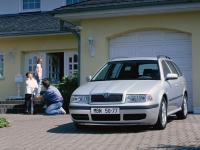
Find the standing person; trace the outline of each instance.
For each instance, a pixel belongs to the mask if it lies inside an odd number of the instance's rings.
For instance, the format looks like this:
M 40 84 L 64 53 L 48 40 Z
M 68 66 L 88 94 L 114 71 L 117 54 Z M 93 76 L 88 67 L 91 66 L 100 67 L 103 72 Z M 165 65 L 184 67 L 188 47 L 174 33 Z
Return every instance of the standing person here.
M 63 102 L 63 98 L 61 94 L 57 88 L 53 86 L 51 86 L 49 81 L 45 79 L 41 81 L 43 86 L 46 90 L 44 94 L 37 97 L 36 98 L 32 97 L 31 96 L 31 100 L 44 100 L 45 104 L 46 104 L 47 108 L 45 111 L 46 116 L 47 115 L 62 114 L 66 114 L 65 110 L 62 107 Z
M 25 106 L 24 114 L 29 114 L 29 109 L 31 100 L 30 102 L 30 99 L 31 97 L 36 94 L 38 87 L 37 81 L 34 79 L 31 72 L 27 72 L 26 75 L 27 78 L 26 83 L 26 89 L 24 108 Z M 33 103 L 33 111 L 34 109 L 34 101 Z
M 37 62 L 36 69 L 35 70 L 36 76 L 35 74 L 35 79 L 36 79 L 38 84 L 38 88 L 36 96 L 39 96 L 40 94 L 41 89 L 42 75 L 42 65 L 41 67 L 42 63 L 42 59 L 40 57 Z

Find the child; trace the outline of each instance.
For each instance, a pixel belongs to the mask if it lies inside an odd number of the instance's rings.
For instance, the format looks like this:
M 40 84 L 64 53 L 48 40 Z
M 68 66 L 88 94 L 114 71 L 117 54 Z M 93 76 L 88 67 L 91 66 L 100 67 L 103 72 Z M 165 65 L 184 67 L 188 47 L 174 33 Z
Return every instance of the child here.
M 30 98 L 36 94 L 38 87 L 37 81 L 34 79 L 31 72 L 27 72 L 26 75 L 27 78 L 26 83 L 26 89 L 24 108 L 25 106 L 24 114 L 29 114 L 29 111 L 28 110 L 31 103 Z M 34 108 L 34 101 L 33 103 L 33 110 Z

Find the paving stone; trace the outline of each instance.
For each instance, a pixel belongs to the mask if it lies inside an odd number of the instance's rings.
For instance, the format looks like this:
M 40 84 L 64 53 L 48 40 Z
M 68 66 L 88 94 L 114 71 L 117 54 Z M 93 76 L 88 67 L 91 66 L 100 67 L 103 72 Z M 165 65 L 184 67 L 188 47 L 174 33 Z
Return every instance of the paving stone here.
M 153 130 L 150 128 L 144 129 L 136 126 L 132 127 L 88 127 L 88 129 L 82 130 L 77 130 L 74 126 L 69 115 L 57 115 L 53 116 L 37 115 L 4 114 L 0 115 L 6 118 L 10 123 L 10 127 L 4 128 L 0 128 L 0 150 L 49 150 L 53 149 L 60 150 L 77 150 L 81 149 L 85 150 L 89 149 L 96 150 L 116 150 L 121 149 L 126 150 L 144 150 L 151 149 L 149 150 L 162 149 L 182 149 L 180 150 L 189 149 L 194 149 L 200 150 L 200 115 L 189 114 L 187 120 L 177 120 L 175 119 L 168 123 L 165 130 Z

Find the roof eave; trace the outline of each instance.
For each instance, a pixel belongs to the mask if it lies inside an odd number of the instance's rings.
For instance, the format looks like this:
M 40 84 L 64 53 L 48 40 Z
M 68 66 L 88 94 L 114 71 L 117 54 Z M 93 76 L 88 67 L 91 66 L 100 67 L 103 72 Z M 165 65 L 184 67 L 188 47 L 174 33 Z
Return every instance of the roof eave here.
M 81 8 L 81 7 L 76 8 L 59 10 L 60 9 L 55 9 L 52 11 L 46 12 L 49 14 L 53 15 L 67 13 L 73 13 L 77 12 L 94 11 L 102 10 L 119 9 L 125 8 L 140 7 L 149 6 L 166 5 L 172 4 L 189 3 L 193 3 L 200 2 L 200 0 L 174 0 L 172 1 L 159 1 L 149 2 L 137 3 L 129 4 L 115 5 L 105 6 L 91 7 L 83 8 L 85 7 Z
M 192 2 L 194 3 L 187 3 L 177 4 L 171 3 L 168 5 L 159 5 L 159 7 L 156 5 L 151 5 L 144 7 L 135 7 L 134 10 L 131 6 L 126 8 L 116 9 L 108 9 L 96 11 L 90 11 L 92 10 L 82 12 L 81 10 L 72 12 L 60 13 L 55 14 L 54 16 L 62 20 L 64 20 L 76 25 L 80 25 L 80 20 L 85 19 L 99 18 L 114 17 L 126 16 L 141 15 L 152 14 L 169 13 L 178 12 L 195 11 L 199 11 L 200 9 L 200 2 L 195 2 L 197 3 Z
M 42 32 L 18 32 L 14 33 L 10 32 L 11 33 L 6 33 L 0 34 L 0 38 L 9 37 L 16 37 L 31 36 L 38 36 L 49 35 L 53 35 L 68 34 L 73 34 L 71 32 L 61 31 L 50 31 L 52 32 L 48 31 L 44 31 Z

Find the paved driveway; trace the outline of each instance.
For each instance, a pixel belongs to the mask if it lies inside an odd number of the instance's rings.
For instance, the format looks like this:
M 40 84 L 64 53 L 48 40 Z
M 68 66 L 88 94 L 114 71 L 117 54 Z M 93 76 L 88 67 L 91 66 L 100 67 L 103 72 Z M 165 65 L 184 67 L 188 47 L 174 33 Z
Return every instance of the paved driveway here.
M 54 150 L 52 149 L 61 150 L 72 150 L 70 149 L 78 150 L 82 149 L 84 150 L 91 149 L 95 150 L 96 149 L 100 150 L 102 149 L 107 150 L 118 149 L 122 150 L 129 149 L 133 150 L 137 149 L 141 150 L 152 149 L 152 150 L 157 149 L 188 149 L 196 149 L 200 150 L 200 115 L 196 115 L 190 114 L 186 120 L 178 120 L 174 117 L 169 117 L 167 126 L 165 130 L 160 131 L 154 130 L 148 127 L 135 126 L 127 127 L 90 127 L 84 130 L 78 130 L 74 127 L 69 115 L 46 116 L 42 115 L 17 115 L 1 114 L 0 116 L 6 117 L 10 123 L 10 127 L 4 128 L 0 128 L 0 150 Z

